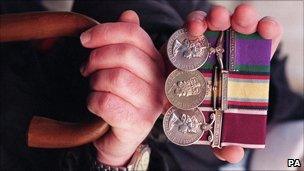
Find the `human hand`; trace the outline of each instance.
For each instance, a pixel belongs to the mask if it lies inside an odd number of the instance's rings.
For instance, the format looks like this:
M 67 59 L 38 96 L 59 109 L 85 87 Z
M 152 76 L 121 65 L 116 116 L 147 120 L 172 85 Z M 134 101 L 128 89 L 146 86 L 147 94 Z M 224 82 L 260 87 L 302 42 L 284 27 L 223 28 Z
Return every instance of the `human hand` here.
M 272 39 L 271 57 L 273 55 L 280 41 L 283 31 L 282 27 L 278 21 L 271 17 L 266 17 L 260 18 L 256 10 L 251 6 L 247 4 L 242 4 L 235 8 L 234 14 L 230 14 L 228 10 L 221 6 L 214 6 L 210 11 L 208 15 L 202 11 L 195 11 L 189 14 L 187 19 L 186 26 L 191 36 L 196 36 L 200 35 L 208 29 L 214 31 L 220 31 L 225 30 L 231 27 L 236 31 L 243 34 L 251 34 L 257 31 L 264 39 Z M 236 146 L 228 146 L 221 149 L 214 148 L 214 153 L 219 159 L 227 161 L 231 163 L 237 163 L 243 158 L 244 152 L 243 148 Z
M 113 166 L 122 166 L 126 164 L 133 154 L 138 146 L 145 138 L 149 133 L 152 128 L 154 123 L 162 111 L 164 100 L 164 65 L 161 57 L 149 36 L 139 25 L 139 19 L 137 15 L 134 11 L 126 11 L 119 17 L 119 22 L 99 24 L 83 33 L 80 38 L 83 46 L 89 48 L 94 48 L 88 60 L 81 68 L 81 74 L 86 77 L 90 76 L 90 86 L 92 90 L 88 98 L 87 105 L 88 109 L 93 113 L 102 118 L 111 126 L 111 130 L 93 143 L 97 150 L 97 159 L 101 162 Z

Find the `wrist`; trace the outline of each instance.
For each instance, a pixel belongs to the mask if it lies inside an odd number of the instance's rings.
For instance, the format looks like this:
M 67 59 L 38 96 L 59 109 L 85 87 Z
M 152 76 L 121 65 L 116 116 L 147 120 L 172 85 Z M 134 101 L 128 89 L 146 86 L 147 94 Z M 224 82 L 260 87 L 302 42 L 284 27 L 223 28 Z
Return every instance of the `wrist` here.
M 151 149 L 147 146 L 149 145 L 139 145 L 136 149 L 134 153 L 125 166 L 117 166 L 106 164 L 103 162 L 98 161 L 100 160 L 96 160 L 94 163 L 94 168 L 98 171 L 120 170 L 122 171 L 135 170 L 141 170 L 145 171 L 148 169 L 151 151 Z
M 108 154 L 103 151 L 101 151 L 97 150 L 97 161 L 101 163 L 103 163 L 107 165 L 114 166 L 126 166 L 129 162 L 133 155 L 133 153 L 131 153 L 123 155 L 118 155 Z
M 124 166 L 128 163 L 136 149 L 138 145 L 139 144 L 124 143 L 126 144 L 118 143 L 114 143 L 118 141 L 110 141 L 113 142 L 108 145 L 104 145 L 104 143 L 110 142 L 108 141 L 97 141 L 93 143 L 97 151 L 97 161 L 98 161 L 107 165 L 114 166 Z M 110 140 L 112 139 L 107 139 Z

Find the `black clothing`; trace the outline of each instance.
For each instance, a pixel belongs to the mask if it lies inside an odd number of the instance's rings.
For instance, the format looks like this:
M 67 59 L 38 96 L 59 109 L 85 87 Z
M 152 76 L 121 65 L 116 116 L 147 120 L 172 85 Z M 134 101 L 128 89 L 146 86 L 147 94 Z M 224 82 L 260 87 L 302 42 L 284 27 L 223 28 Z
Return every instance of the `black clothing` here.
M 29 123 L 34 114 L 64 121 L 77 122 L 88 120 L 94 117 L 86 108 L 86 97 L 89 91 L 88 80 L 82 77 L 79 72 L 79 66 L 88 57 L 89 51 L 81 46 L 78 38 L 63 38 L 46 54 L 37 51 L 33 42 L 1 43 L 1 72 L 0 82 L 1 122 L 1 170 L 89 170 L 95 159 L 95 149 L 90 145 L 67 149 L 40 149 L 26 147 L 26 136 Z M 140 15 L 141 25 L 149 34 L 158 48 L 165 42 L 174 31 L 181 27 L 188 13 L 196 9 L 207 11 L 210 5 L 203 1 L 147 1 L 139 1 L 76 1 L 72 11 L 87 15 L 101 22 L 111 22 L 116 21 L 119 15 L 125 10 L 130 9 L 134 10 Z M 180 147 L 168 142 L 162 133 L 161 121 L 157 121 L 147 141 L 152 149 L 150 164 L 150 170 L 173 170 L 215 170 L 225 163 L 215 158 L 208 146 L 202 146 Z M 284 73 L 284 63 L 276 59 L 272 61 L 270 104 L 270 120 L 277 121 L 285 121 L 289 118 L 298 119 L 304 119 L 296 110 L 303 110 L 303 98 L 297 96 L 289 90 Z M 1 2 L 1 13 L 18 12 L 24 11 L 14 7 L 18 4 Z M 43 10 L 41 6 L 35 4 L 35 10 Z

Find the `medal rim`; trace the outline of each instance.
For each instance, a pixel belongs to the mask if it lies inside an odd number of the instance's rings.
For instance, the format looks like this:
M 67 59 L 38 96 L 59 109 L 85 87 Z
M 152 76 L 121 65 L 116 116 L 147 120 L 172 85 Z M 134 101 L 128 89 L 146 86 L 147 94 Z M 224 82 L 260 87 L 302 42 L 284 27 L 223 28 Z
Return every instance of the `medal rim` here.
M 202 129 L 200 125 L 199 128 L 201 131 L 202 132 L 198 139 L 193 142 L 186 144 L 180 144 L 171 140 L 167 134 L 168 131 L 166 131 L 165 119 L 169 114 L 169 111 L 173 109 L 171 108 L 176 108 L 176 110 L 182 110 L 184 109 L 180 109 L 174 106 L 171 106 L 166 112 L 164 115 L 163 120 L 163 129 L 166 136 L 169 141 L 177 145 L 182 146 L 189 146 L 194 144 L 200 140 L 204 134 L 205 132 L 206 131 Z M 197 107 L 189 110 L 193 110 L 194 113 L 194 110 L 198 110 L 200 114 L 201 114 L 203 119 L 203 123 L 201 124 L 206 124 L 206 119 L 203 112 Z M 188 110 L 183 110 L 186 111 L 190 111 Z M 172 113 L 170 114 L 171 116 L 172 114 Z
M 179 109 L 184 110 L 189 110 L 194 109 L 201 105 L 206 97 L 207 93 L 207 82 L 205 78 L 201 72 L 197 70 L 191 71 L 187 71 L 176 69 L 170 73 L 167 78 L 165 82 L 165 94 L 168 100 L 172 106 L 174 106 Z M 168 83 L 169 85 L 168 80 L 169 80 L 168 78 L 172 77 L 172 75 L 176 72 L 196 72 L 203 78 L 205 87 L 204 97 L 202 99 L 197 105 L 193 106 L 192 106 L 189 108 L 184 108 L 179 106 L 174 103 L 171 102 L 173 102 L 171 98 L 169 98 L 169 94 L 167 90 L 168 88 Z
M 205 55 L 205 60 L 202 61 L 201 64 L 200 64 L 196 67 L 192 69 L 184 68 L 182 68 L 178 66 L 173 62 L 172 62 L 171 58 L 173 55 L 174 54 L 169 54 L 169 51 L 171 51 L 173 43 L 170 44 L 170 42 L 172 42 L 173 37 L 177 34 L 179 33 L 177 32 L 183 32 L 183 34 L 187 34 L 187 30 L 184 28 L 180 28 L 182 29 L 179 29 L 172 34 L 168 40 L 169 40 L 167 44 L 166 51 L 167 49 L 167 55 L 171 64 L 178 69 L 185 71 L 194 71 L 202 67 L 206 62 L 209 58 L 211 54 L 209 48 L 210 50 L 210 44 L 207 38 L 204 34 L 202 34 L 199 36 L 196 37 L 202 37 L 206 40 L 207 44 L 206 46 L 207 50 L 208 51 L 206 57 Z M 176 40 L 175 38 L 174 40 Z

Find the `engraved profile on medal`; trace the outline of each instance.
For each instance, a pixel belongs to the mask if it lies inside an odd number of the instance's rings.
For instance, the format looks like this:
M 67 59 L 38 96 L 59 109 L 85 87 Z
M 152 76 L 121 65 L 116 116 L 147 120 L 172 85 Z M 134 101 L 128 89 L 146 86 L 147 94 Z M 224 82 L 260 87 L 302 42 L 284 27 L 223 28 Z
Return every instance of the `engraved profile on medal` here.
M 179 97 L 186 97 L 190 96 L 197 95 L 201 92 L 200 87 L 202 86 L 196 77 L 193 77 L 188 80 L 184 81 L 178 81 L 177 83 L 173 84 L 169 91 L 169 94 L 172 90 L 174 94 L 175 94 Z
M 180 43 L 178 39 L 175 40 L 173 47 L 173 55 L 175 56 L 179 53 L 181 53 L 184 58 L 189 59 L 194 58 L 198 58 L 202 56 L 204 52 L 207 48 L 200 40 L 199 38 L 198 38 L 194 40 L 186 39 L 181 42 Z
M 194 116 L 190 117 L 190 116 L 186 114 L 182 114 L 181 118 L 179 118 L 174 112 L 170 118 L 169 123 L 169 131 L 171 131 L 172 130 L 174 126 L 178 127 L 178 131 L 182 132 L 183 133 L 197 133 L 197 129 L 198 130 L 200 125 L 202 125 L 202 123 L 197 120 L 196 116 Z
M 192 71 L 197 69 L 203 65 L 207 60 L 210 54 L 209 44 L 207 38 L 203 35 L 198 36 L 194 38 L 189 38 L 185 29 L 179 29 L 170 37 L 167 46 L 167 51 L 168 57 L 171 62 L 176 68 L 187 71 Z
M 192 109 L 200 105 L 203 101 L 206 95 L 207 88 L 207 84 L 205 79 L 202 74 L 198 71 L 192 71 L 190 72 L 186 71 L 182 71 L 177 69 L 172 72 L 168 77 L 165 84 L 165 93 L 170 103 L 174 106 L 180 109 L 189 110 L 187 109 Z
M 182 110 L 173 106 L 168 109 L 168 110 L 165 114 L 163 120 L 163 126 L 164 132 L 168 139 L 172 142 L 178 145 L 185 146 L 190 145 L 198 141 L 203 136 L 205 129 L 204 131 L 201 127 L 206 124 L 205 122 L 205 118 L 202 112 L 197 108 L 189 110 Z

